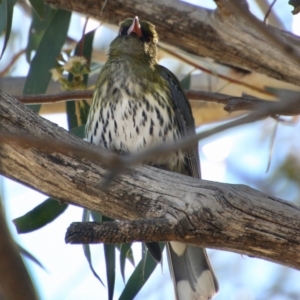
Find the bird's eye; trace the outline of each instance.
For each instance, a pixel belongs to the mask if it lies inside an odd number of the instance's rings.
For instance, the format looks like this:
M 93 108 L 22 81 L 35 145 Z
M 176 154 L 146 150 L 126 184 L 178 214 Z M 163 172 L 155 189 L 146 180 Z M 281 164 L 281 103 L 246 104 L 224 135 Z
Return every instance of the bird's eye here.
M 128 28 L 125 28 L 123 27 L 119 29 L 119 35 L 126 35 L 128 30 Z
M 150 42 L 152 39 L 152 37 L 148 35 L 144 35 L 144 41 L 146 42 Z

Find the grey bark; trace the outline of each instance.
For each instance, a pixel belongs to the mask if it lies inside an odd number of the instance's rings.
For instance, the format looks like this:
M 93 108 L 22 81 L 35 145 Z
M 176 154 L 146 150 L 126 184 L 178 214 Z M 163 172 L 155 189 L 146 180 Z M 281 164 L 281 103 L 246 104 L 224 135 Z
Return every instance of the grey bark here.
M 226 9 L 226 1 L 216 1 L 220 8 L 213 10 L 209 10 L 179 1 L 169 0 L 155 0 L 147 1 L 133 0 L 129 1 L 117 0 L 113 1 L 79 0 L 46 0 L 46 2 L 60 8 L 79 12 L 109 23 L 116 25 L 125 18 L 138 16 L 142 19 L 150 21 L 155 24 L 161 41 L 180 48 L 190 53 L 211 58 L 218 62 L 227 64 L 267 75 L 300 86 L 300 71 L 299 66 L 290 61 L 287 55 L 275 46 L 241 16 L 233 13 Z M 300 40 L 297 36 L 268 25 L 271 35 L 279 38 L 285 44 L 292 48 L 299 54 L 299 50 Z
M 157 240 L 156 233 L 161 230 L 160 238 L 182 241 L 207 247 L 237 252 L 265 259 L 300 269 L 300 257 L 298 249 L 300 242 L 299 230 L 300 226 L 300 209 L 295 205 L 244 186 L 218 183 L 201 180 L 147 166 L 141 166 L 127 170 L 118 177 L 104 190 L 100 188 L 107 175 L 105 169 L 98 163 L 83 155 L 84 152 L 71 153 L 70 148 L 60 149 L 54 146 L 61 142 L 100 152 L 96 146 L 83 142 L 63 129 L 37 115 L 13 98 L 0 91 L 0 133 L 21 134 L 20 142 L 9 140 L 0 135 L 2 142 L 0 150 L 0 173 L 59 200 L 100 212 L 110 217 L 126 221 L 143 222 L 142 231 L 128 235 L 127 239 L 149 240 L 149 236 L 142 235 L 147 226 L 154 232 L 150 239 Z M 45 143 L 43 147 L 25 141 L 27 136 L 41 139 Z M 152 220 L 159 220 L 158 230 L 153 230 Z M 125 223 L 125 229 L 134 228 L 134 223 Z M 118 229 L 115 236 L 111 236 L 112 240 L 118 238 Z

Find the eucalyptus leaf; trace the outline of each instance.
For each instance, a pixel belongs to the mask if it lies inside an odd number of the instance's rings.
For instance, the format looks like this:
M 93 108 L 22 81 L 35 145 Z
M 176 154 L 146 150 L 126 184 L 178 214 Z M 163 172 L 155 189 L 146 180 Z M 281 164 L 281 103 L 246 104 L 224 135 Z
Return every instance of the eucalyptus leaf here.
M 84 254 L 88 262 L 90 268 L 93 274 L 100 282 L 103 286 L 105 286 L 103 282 L 99 276 L 96 272 L 93 266 L 91 255 L 90 246 L 89 244 L 82 244 L 83 248 Z M 82 222 L 87 222 L 90 220 L 91 212 L 91 211 L 85 208 L 83 210 Z
M 36 258 L 29 252 L 24 248 L 18 244 L 17 245 L 17 246 L 19 250 L 20 254 L 22 254 L 22 255 L 30 260 L 40 267 L 44 270 L 46 270 L 44 266 L 40 263 L 38 259 Z
M 113 298 L 115 282 L 115 244 L 103 244 L 106 264 L 107 285 L 108 291 L 108 300 L 112 300 Z M 110 222 L 115 220 L 105 216 L 102 216 L 102 221 L 105 222 Z
M 17 230 L 18 234 L 31 232 L 41 228 L 54 220 L 65 211 L 68 206 L 67 204 L 62 204 L 51 198 L 49 198 L 43 202 L 30 211 L 24 215 L 20 217 L 13 220 L 14 225 L 15 225 Z
M 102 222 L 102 218 L 103 216 L 99 213 L 92 211 L 91 213 L 92 219 L 96 222 Z
M 6 28 L 7 22 L 7 0 L 2 0 L 0 3 L 0 36 L 4 33 Z
M 115 282 L 115 245 L 113 244 L 104 244 L 104 252 L 106 264 L 107 285 L 108 291 L 108 299 L 111 300 L 113 299 L 114 290 Z
M 45 15 L 45 5 L 44 0 L 29 0 L 29 1 L 32 6 L 34 10 L 38 15 L 41 18 L 39 19 L 43 19 Z
M 28 63 L 30 63 L 31 57 L 31 53 L 37 49 L 42 38 L 52 18 L 56 11 L 56 10 L 50 7 L 49 5 L 45 4 L 45 11 L 43 20 L 41 20 L 37 13 L 34 10 L 32 13 L 32 19 L 28 34 L 28 40 L 26 50 L 26 59 Z
M 83 125 L 81 126 L 72 128 L 72 129 L 69 131 L 73 134 L 78 137 L 82 139 L 85 137 L 85 125 Z
M 1 5 L 0 10 L 3 9 L 4 11 L 3 15 L 5 20 L 5 36 L 2 51 L 0 56 L 0 60 L 1 59 L 6 48 L 10 35 L 12 22 L 13 16 L 13 10 L 14 6 L 17 1 L 15 0 L 3 0 L 3 1 L 0 5 Z
M 135 297 L 144 285 L 153 272 L 157 265 L 157 262 L 156 262 L 148 251 L 146 251 L 145 258 L 141 260 L 133 272 L 125 286 L 125 287 L 122 293 L 119 298 L 119 300 L 131 300 L 135 298 Z
M 182 88 L 186 90 L 189 89 L 190 89 L 191 83 L 191 73 L 188 73 L 181 81 L 180 83 Z
M 124 243 L 126 244 L 121 244 L 120 249 L 119 247 L 120 253 L 120 266 L 121 274 L 124 282 L 125 284 L 125 269 L 126 259 L 127 259 L 131 262 L 133 266 L 135 266 L 133 254 L 132 249 L 131 250 L 132 243 Z
M 49 83 L 51 76 L 50 69 L 56 66 L 56 57 L 60 54 L 61 49 L 65 42 L 70 22 L 71 12 L 58 9 L 54 14 L 41 40 L 34 56 L 31 62 L 29 72 L 26 79 L 23 94 L 27 95 L 32 94 L 41 94 L 45 93 Z M 40 105 L 30 105 L 29 107 L 36 112 L 38 112 L 40 108 Z
M 89 264 L 89 266 L 93 274 L 100 282 L 103 286 L 105 286 L 103 282 L 96 272 L 93 267 L 91 256 L 90 248 L 89 244 L 83 244 L 83 246 L 84 254 Z

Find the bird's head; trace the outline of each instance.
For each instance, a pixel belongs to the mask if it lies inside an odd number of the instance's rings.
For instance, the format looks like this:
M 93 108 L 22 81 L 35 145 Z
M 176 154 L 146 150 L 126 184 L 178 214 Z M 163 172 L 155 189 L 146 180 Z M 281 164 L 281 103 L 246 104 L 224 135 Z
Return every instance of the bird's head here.
M 154 25 L 146 21 L 140 21 L 137 16 L 133 19 L 129 18 L 120 23 L 120 27 L 118 36 L 114 39 L 110 45 L 109 51 L 108 53 L 110 58 L 128 57 L 135 60 L 139 61 L 143 61 L 151 63 L 156 63 L 157 49 L 158 36 Z

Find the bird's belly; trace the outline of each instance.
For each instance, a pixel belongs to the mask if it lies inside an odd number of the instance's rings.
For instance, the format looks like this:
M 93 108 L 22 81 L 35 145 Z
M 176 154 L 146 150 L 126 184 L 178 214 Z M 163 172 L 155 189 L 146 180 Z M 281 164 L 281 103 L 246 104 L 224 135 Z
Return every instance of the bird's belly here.
M 106 102 L 99 111 L 99 113 L 95 112 L 93 120 L 92 129 L 87 137 L 89 141 L 115 152 L 124 153 L 137 153 L 144 149 L 166 142 L 172 142 L 179 139 L 179 133 L 173 111 L 167 108 L 167 105 L 163 103 L 157 103 L 151 95 L 148 95 L 141 100 L 134 100 L 124 97 L 121 101 L 111 102 Z M 162 164 L 173 170 L 177 169 L 184 159 L 182 152 L 177 152 L 169 155 L 166 161 L 166 158 L 158 159 L 154 164 Z

